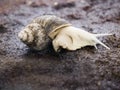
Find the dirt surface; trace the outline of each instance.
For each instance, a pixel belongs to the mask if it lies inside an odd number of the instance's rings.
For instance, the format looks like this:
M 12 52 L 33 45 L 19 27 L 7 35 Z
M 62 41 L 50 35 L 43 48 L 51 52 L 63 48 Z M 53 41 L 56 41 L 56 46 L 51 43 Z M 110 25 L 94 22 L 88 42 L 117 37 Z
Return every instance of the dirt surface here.
M 21 3 L 17 1 L 15 3 L 11 3 L 6 9 L 0 9 L 2 13 L 0 15 L 0 90 L 120 90 L 120 0 L 76 0 L 78 1 L 72 0 L 65 0 L 58 0 L 59 2 L 55 0 L 25 0 L 27 1 L 21 0 L 25 2 Z M 69 51 L 63 51 L 60 53 L 55 53 L 52 47 L 46 50 L 38 52 L 32 51 L 18 39 L 17 35 L 19 31 L 33 19 L 33 18 L 45 14 L 54 14 L 67 20 L 75 26 L 81 28 L 81 27 L 90 32 L 97 33 L 113 33 L 113 35 L 111 36 L 100 38 L 100 40 L 110 47 L 112 50 L 107 50 L 99 44 L 97 50 L 93 47 L 86 47 L 76 51 L 71 52 Z M 0 2 L 2 8 L 5 6 L 3 4 L 7 5 L 8 1 L 12 2 L 13 0 L 2 0 L 6 2 Z M 13 9 L 14 4 L 17 5 Z M 7 8 L 11 8 L 10 10 Z

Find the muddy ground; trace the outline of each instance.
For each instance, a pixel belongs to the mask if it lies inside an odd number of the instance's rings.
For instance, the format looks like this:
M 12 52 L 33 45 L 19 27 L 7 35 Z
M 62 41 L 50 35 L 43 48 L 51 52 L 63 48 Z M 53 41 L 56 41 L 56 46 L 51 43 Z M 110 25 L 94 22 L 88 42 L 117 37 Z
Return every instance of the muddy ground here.
M 21 2 L 18 0 L 3 0 L 3 2 L 0 1 L 0 6 L 1 4 L 0 11 L 0 90 L 120 90 L 120 0 L 75 0 L 45 0 L 21 0 Z M 63 51 L 60 53 L 55 53 L 52 47 L 48 49 L 43 51 L 37 52 L 31 50 L 18 39 L 17 34 L 22 28 L 30 22 L 33 18 L 45 14 L 54 14 L 60 17 L 64 18 L 77 27 L 81 27 L 90 32 L 97 33 L 111 33 L 114 35 L 110 36 L 101 38 L 99 39 L 111 48 L 109 51 L 100 45 L 98 45 L 98 51 L 93 47 L 85 47 L 79 50 L 71 52 L 69 51 Z M 12 3 L 8 3 L 8 1 L 11 2 Z

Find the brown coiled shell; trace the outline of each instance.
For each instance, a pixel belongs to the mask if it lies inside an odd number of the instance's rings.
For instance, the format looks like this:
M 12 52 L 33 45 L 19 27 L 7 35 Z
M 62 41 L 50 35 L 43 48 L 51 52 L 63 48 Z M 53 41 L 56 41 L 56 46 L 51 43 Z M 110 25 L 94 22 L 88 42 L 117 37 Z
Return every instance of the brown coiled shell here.
M 56 35 L 57 33 L 55 32 L 59 32 L 60 28 L 62 28 L 72 25 L 65 20 L 53 15 L 43 15 L 45 16 L 41 16 L 36 18 L 31 22 L 34 23 L 38 23 L 40 26 L 41 24 L 41 26 L 49 36 L 49 37 L 53 39 Z
M 49 43 L 54 39 L 61 29 L 62 28 L 72 25 L 65 20 L 53 15 L 45 15 L 43 16 L 38 17 L 34 19 L 33 20 L 33 21 L 25 27 L 25 29 L 20 32 L 24 32 L 24 30 L 26 35 L 27 33 L 27 39 L 25 41 L 21 39 L 21 40 L 31 48 L 37 50 L 41 50 L 46 48 L 47 46 L 48 48 Z M 30 41 L 29 39 L 30 36 L 33 36 L 33 40 L 31 40 L 31 42 L 27 42 Z

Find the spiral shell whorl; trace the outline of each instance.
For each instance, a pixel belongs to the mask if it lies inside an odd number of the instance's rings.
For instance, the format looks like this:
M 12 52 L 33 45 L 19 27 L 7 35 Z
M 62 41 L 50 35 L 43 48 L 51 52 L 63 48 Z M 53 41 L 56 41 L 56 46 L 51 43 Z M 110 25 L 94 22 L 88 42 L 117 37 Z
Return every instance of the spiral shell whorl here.
M 54 38 L 57 33 L 55 34 L 53 33 L 55 33 L 55 32 L 60 30 L 60 28 L 66 27 L 72 25 L 65 20 L 53 15 L 45 15 L 43 16 L 38 17 L 31 22 L 33 23 L 37 23 L 41 25 L 41 26 L 49 36 L 49 37 L 53 39 Z M 50 36 L 50 34 L 54 34 L 54 35 L 54 36 Z

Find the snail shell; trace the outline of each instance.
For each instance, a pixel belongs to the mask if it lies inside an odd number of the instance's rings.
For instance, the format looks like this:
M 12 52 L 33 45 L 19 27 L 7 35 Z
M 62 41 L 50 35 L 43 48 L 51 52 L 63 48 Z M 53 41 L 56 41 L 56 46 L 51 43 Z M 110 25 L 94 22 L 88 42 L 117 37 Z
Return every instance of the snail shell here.
M 59 32 L 61 28 L 67 27 L 71 25 L 70 23 L 69 23 L 65 20 L 60 18 L 53 15 L 46 15 L 38 17 L 34 19 L 33 20 L 30 24 L 29 24 L 21 31 L 19 32 L 18 36 L 21 40 L 23 42 L 28 46 L 33 49 L 37 50 L 41 50 L 47 48 L 49 45 L 52 39 L 54 39 Z

